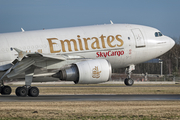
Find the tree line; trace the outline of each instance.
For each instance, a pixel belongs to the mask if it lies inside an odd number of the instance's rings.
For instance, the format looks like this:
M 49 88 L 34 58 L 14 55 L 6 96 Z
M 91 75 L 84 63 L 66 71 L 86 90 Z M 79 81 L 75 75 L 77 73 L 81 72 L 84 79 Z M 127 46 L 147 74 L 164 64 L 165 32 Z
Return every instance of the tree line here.
M 163 63 L 163 74 L 166 75 L 171 75 L 180 76 L 180 66 L 179 68 L 180 64 L 180 37 L 178 38 L 172 38 L 175 42 L 175 44 L 173 48 L 166 53 L 158 57 L 157 59 L 161 59 Z M 133 73 L 140 74 L 144 73 L 153 74 L 160 74 L 161 72 L 161 64 L 159 63 L 140 63 L 142 64 L 137 64 L 134 71 L 133 72 Z M 113 72 L 116 73 L 123 73 L 121 74 L 125 73 L 125 69 L 123 68 L 119 69 L 113 69 Z

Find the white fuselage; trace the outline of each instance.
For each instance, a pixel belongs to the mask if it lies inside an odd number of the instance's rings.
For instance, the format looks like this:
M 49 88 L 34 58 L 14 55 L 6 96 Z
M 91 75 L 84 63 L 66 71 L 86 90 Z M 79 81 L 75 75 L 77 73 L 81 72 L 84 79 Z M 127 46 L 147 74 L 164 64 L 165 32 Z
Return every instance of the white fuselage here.
M 0 34 L 0 42 L 1 40 L 0 49 L 0 66 L 10 63 L 17 57 L 17 52 L 10 48 L 17 48 L 29 52 L 38 52 L 42 53 L 51 54 L 75 56 L 79 56 L 84 58 L 101 59 L 107 59 L 111 64 L 113 68 L 119 68 L 128 66 L 132 64 L 136 64 L 147 61 L 151 59 L 155 58 L 163 54 L 169 50 L 174 46 L 174 41 L 170 38 L 164 35 L 160 36 L 156 36 L 154 35 L 160 31 L 156 29 L 149 27 L 139 25 L 117 24 L 112 24 L 108 25 L 101 25 L 80 27 L 64 28 L 47 30 L 31 31 L 8 33 Z

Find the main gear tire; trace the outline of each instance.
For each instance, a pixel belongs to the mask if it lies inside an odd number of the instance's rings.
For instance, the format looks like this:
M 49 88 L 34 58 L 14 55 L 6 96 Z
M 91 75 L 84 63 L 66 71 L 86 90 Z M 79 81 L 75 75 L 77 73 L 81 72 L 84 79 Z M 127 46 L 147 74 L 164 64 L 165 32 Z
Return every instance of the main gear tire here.
M 11 87 L 9 86 L 5 86 L 1 87 L 1 94 L 4 95 L 10 95 L 12 91 Z
M 18 87 L 16 90 L 16 95 L 22 97 L 26 97 L 28 93 L 27 88 L 25 87 Z
M 28 92 L 28 96 L 33 97 L 37 97 L 39 94 L 39 89 L 36 87 L 31 87 Z

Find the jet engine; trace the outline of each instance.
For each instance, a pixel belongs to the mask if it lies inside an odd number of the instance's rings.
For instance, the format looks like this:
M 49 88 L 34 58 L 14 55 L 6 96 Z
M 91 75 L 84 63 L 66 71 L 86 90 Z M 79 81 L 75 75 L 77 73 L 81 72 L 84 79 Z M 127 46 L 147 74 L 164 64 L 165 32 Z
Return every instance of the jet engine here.
M 54 77 L 58 78 L 63 81 L 74 81 L 75 84 L 92 84 L 105 82 L 110 80 L 112 72 L 111 68 L 111 64 L 105 59 L 94 59 L 92 60 L 88 60 L 79 62 L 71 65 L 70 67 L 66 68 L 63 69 L 51 76 Z

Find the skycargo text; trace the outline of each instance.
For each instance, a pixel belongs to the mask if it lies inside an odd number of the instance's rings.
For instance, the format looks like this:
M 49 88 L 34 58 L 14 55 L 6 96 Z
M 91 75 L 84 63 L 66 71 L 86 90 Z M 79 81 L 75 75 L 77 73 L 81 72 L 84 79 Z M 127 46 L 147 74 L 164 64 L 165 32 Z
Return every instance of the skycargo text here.
M 124 51 L 109 51 L 107 52 L 96 52 L 97 57 L 96 55 L 97 59 L 99 57 L 105 57 L 106 58 L 108 56 L 119 56 L 124 55 Z

